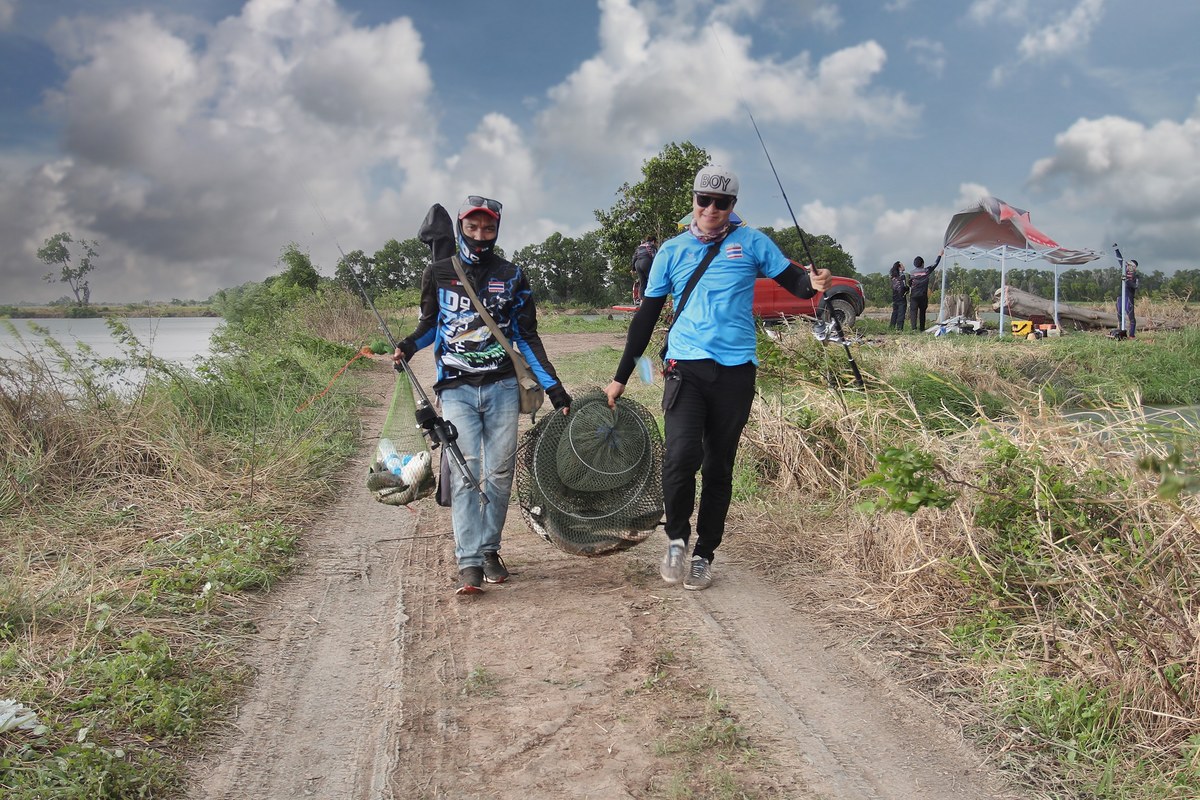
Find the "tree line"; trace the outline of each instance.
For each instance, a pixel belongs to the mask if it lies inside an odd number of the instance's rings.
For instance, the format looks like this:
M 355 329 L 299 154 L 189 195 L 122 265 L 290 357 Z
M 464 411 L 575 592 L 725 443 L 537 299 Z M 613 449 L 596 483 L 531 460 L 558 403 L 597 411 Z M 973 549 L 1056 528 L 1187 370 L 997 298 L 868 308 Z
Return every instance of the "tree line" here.
M 661 242 L 679 233 L 690 219 L 692 182 L 696 172 L 711 161 L 706 151 L 687 141 L 667 144 L 659 154 L 643 162 L 641 181 L 620 185 L 613 206 L 593 211 L 599 227 L 576 238 L 554 233 L 539 244 L 526 245 L 510 257 L 525 270 L 540 303 L 580 307 L 603 307 L 632 299 L 631 258 L 635 248 L 650 233 Z M 430 255 L 428 246 L 415 237 L 403 240 L 390 239 L 370 256 L 360 248 L 343 255 L 334 269 L 334 280 L 357 293 L 360 282 L 372 299 L 418 289 Z M 883 273 L 859 274 L 849 253 L 830 235 L 767 227 L 760 228 L 790 257 L 803 265 L 812 261 L 838 275 L 860 280 L 869 304 L 888 305 L 891 298 L 890 279 Z M 279 258 L 285 271 L 261 283 L 221 290 L 209 300 L 220 314 L 236 313 L 239 303 L 286 302 L 288 293 L 315 289 L 321 279 L 309 256 L 294 243 L 287 244 Z M 75 241 L 65 232 L 46 240 L 38 258 L 61 271 L 46 275 L 46 280 L 67 283 L 80 310 L 87 308 L 91 291 L 86 278 L 94 267 L 96 242 Z M 1120 274 L 1114 266 L 1089 269 L 1065 269 L 1058 274 L 1060 301 L 1086 303 L 1112 301 L 1120 294 Z M 1000 269 L 965 266 L 952 258 L 944 259 L 948 292 L 972 297 L 978 305 L 988 305 L 1000 284 Z M 1142 273 L 1138 296 L 1189 298 L 1200 291 L 1200 268 L 1165 275 L 1160 271 Z M 1054 297 L 1054 271 L 1048 267 L 1006 269 L 1007 284 L 1046 298 Z M 941 278 L 935 274 L 932 288 L 935 300 L 940 292 Z M 73 263 L 69 245 L 76 245 L 83 253 Z

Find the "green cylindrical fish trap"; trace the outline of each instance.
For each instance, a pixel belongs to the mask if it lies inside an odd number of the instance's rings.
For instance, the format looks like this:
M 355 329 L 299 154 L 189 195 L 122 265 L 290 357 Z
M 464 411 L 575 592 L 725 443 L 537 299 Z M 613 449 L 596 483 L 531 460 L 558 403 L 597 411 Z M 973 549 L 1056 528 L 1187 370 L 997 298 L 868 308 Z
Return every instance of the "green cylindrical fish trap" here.
M 624 397 L 617 400 L 616 409 L 609 409 L 604 391 L 594 390 L 574 400 L 569 414 L 550 413 L 524 434 L 518 448 L 516 472 L 517 498 L 528 526 L 546 541 L 568 553 L 589 556 L 603 555 L 627 549 L 647 538 L 661 522 L 663 511 L 661 472 L 663 449 L 662 437 L 655 418 L 643 405 Z

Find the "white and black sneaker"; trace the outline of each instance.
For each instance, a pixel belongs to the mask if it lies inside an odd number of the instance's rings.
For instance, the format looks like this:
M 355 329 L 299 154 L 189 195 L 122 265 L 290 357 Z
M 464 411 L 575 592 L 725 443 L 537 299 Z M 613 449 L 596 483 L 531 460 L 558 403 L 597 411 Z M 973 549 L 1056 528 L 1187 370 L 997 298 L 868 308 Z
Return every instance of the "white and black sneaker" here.
M 690 590 L 702 590 L 708 588 L 712 582 L 711 564 L 709 560 L 699 556 L 693 556 L 690 565 L 687 576 L 684 581 L 684 588 Z
M 683 580 L 686 570 L 686 557 L 687 543 L 682 539 L 671 539 L 661 564 L 660 575 L 667 584 L 675 584 Z

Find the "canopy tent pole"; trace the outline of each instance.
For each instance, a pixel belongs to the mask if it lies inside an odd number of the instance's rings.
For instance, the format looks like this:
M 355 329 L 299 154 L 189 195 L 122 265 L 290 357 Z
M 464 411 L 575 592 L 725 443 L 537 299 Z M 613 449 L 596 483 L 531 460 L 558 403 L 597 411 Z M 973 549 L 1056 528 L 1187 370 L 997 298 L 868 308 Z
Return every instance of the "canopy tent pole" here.
M 1006 263 L 1007 245 L 1002 245 L 1000 249 L 1001 253 L 1001 287 L 999 324 L 998 337 L 1003 337 L 1005 328 L 1005 313 L 1007 297 L 1006 286 Z
M 943 265 L 941 269 L 940 298 L 937 322 L 941 323 L 945 321 L 945 308 L 947 281 L 947 266 Z
M 1054 263 L 1054 324 L 1057 331 L 1061 334 L 1061 326 L 1059 318 L 1059 265 Z
M 1120 331 L 1124 334 L 1128 334 L 1128 326 L 1126 318 L 1126 309 L 1127 305 L 1126 296 L 1126 283 L 1124 279 L 1123 263 L 1118 262 L 1118 278 L 1121 287 L 1118 318 Z

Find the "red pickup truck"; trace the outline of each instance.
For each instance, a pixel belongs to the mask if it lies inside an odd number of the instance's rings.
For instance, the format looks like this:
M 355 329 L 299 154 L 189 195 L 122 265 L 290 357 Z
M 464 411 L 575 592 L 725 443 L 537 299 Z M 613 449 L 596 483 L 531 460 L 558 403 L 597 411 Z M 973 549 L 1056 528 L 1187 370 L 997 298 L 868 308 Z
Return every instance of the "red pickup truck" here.
M 759 277 L 755 284 L 752 310 L 755 316 L 767 323 L 780 321 L 798 316 L 816 316 L 816 309 L 821 298 L 820 294 L 807 300 L 797 298 L 772 279 Z M 865 307 L 865 295 L 860 282 L 841 276 L 833 276 L 831 286 L 826 292 L 832 313 L 837 316 L 843 326 L 852 326 Z M 793 261 L 798 268 L 805 268 Z

